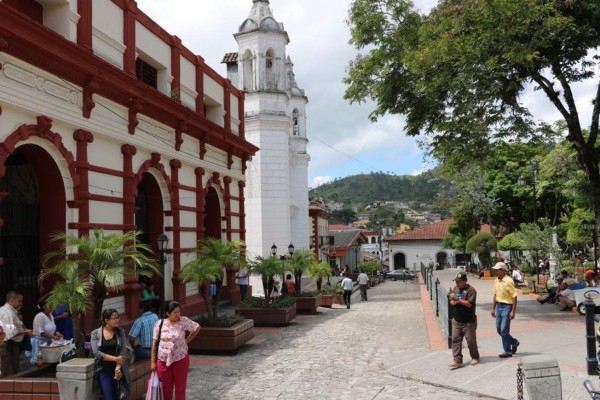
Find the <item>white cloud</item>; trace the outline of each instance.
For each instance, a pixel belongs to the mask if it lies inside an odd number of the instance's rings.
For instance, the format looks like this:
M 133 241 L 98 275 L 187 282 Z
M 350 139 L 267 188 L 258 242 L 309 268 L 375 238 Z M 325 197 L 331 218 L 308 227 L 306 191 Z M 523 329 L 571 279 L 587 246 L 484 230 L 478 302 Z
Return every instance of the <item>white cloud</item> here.
M 322 185 L 333 181 L 333 178 L 329 176 L 317 176 L 309 180 L 309 188 L 316 188 Z

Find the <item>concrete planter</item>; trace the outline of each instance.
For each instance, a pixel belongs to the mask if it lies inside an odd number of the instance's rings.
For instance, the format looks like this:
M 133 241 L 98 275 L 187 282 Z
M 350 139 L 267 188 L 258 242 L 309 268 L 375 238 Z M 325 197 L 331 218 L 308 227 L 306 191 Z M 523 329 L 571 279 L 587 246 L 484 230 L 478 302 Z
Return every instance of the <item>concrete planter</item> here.
M 245 318 L 254 320 L 254 326 L 280 326 L 289 324 L 296 316 L 296 305 L 294 304 L 293 306 L 285 308 L 240 308 L 236 309 L 236 313 L 243 316 Z
M 213 351 L 217 352 L 222 351 L 229 352 L 236 351 L 255 336 L 253 328 L 254 324 L 252 319 L 247 319 L 231 327 L 202 327 L 199 333 L 193 341 L 188 344 L 190 351 Z
M 296 297 L 296 308 L 299 313 L 308 313 L 313 314 L 317 312 L 317 307 L 321 306 L 322 300 L 322 294 L 318 294 L 317 296 L 311 297 Z
M 334 295 L 330 293 L 323 293 L 325 294 L 321 294 L 321 307 L 332 308 L 332 307 L 334 300 Z

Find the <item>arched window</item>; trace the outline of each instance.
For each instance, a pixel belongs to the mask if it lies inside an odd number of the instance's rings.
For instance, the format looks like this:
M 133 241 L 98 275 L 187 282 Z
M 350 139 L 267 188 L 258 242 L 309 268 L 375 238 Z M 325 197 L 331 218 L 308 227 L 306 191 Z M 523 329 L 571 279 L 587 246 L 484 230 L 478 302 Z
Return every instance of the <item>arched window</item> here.
M 270 47 L 265 54 L 265 68 L 266 90 L 277 90 L 277 78 L 275 72 L 274 63 L 275 59 L 274 52 Z
M 243 60 L 243 87 L 245 91 L 254 91 L 254 85 L 253 62 L 254 58 L 252 53 L 249 49 L 244 53 Z
M 294 109 L 292 114 L 293 122 L 293 134 L 294 136 L 298 136 L 300 134 L 299 125 L 299 111 L 296 109 Z

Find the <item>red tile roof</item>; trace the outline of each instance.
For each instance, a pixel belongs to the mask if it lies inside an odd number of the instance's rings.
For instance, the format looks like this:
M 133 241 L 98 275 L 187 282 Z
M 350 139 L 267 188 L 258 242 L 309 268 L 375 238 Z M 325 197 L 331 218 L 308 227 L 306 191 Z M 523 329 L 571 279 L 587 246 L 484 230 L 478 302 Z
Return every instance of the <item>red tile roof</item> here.
M 337 224 L 331 224 L 329 225 L 329 229 L 330 231 L 349 230 L 361 230 L 358 228 L 354 227 L 345 225 Z
M 436 223 L 417 228 L 413 230 L 405 232 L 399 235 L 389 237 L 384 240 L 389 241 L 399 241 L 422 240 L 434 240 L 439 241 L 449 234 L 448 229 L 449 225 L 453 222 L 453 219 L 448 219 Z M 491 230 L 489 225 L 485 224 L 480 227 L 480 232 L 490 232 Z
M 226 53 L 223 58 L 221 62 L 222 63 L 237 63 L 238 59 L 238 53 Z

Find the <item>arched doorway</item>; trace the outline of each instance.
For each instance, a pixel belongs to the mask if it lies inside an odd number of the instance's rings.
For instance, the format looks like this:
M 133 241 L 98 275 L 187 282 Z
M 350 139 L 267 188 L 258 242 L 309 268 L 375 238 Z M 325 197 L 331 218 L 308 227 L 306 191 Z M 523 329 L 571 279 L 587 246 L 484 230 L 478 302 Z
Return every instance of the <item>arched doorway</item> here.
M 210 237 L 220 239 L 222 238 L 221 209 L 219 197 L 217 191 L 213 187 L 209 187 L 206 194 L 204 228 L 205 226 L 205 237 Z
M 445 269 L 448 261 L 448 256 L 446 252 L 442 251 L 441 251 L 436 254 L 436 262 L 440 269 Z
M 394 269 L 402 269 L 406 268 L 406 256 L 405 254 L 400 252 L 401 253 L 398 253 L 394 254 Z
M 55 232 L 65 232 L 66 216 L 66 198 L 64 185 L 61 173 L 52 156 L 41 147 L 33 144 L 27 144 L 17 148 L 5 161 L 6 172 L 0 179 L 0 191 L 6 195 L 0 203 L 0 215 L 4 222 L 0 232 L 0 255 L 3 259 L 3 264 L 0 268 L 0 298 L 3 303 L 8 290 L 15 289 L 23 293 L 24 301 L 22 311 L 25 325 L 32 326 L 33 318 L 37 312 L 36 304 L 40 297 L 38 281 L 42 256 L 48 252 L 60 248 L 60 243 L 50 243 L 49 236 Z
M 137 189 L 135 223 L 138 231 L 141 231 L 140 237 L 140 241 L 150 246 L 153 250 L 155 255 L 158 254 L 157 238 L 163 232 L 164 226 L 164 211 L 162 194 L 158 182 L 154 176 L 148 172 L 143 172 L 142 178 L 138 184 Z M 152 278 L 140 277 L 140 281 L 146 285 L 149 281 L 154 283 L 156 293 L 163 299 L 165 298 L 163 278 L 155 275 Z

